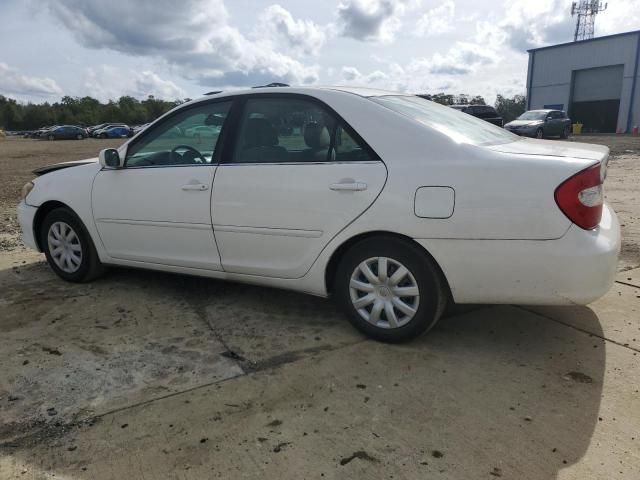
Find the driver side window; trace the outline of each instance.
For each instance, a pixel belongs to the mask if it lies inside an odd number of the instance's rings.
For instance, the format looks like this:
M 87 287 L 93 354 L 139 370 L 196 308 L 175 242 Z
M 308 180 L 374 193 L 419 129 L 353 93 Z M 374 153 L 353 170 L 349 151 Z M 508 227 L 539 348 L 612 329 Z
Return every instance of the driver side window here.
M 211 103 L 192 108 L 188 108 L 173 115 L 164 121 L 145 131 L 144 135 L 128 148 L 124 167 L 144 167 L 190 165 L 210 165 L 213 161 L 218 138 L 231 107 L 231 101 L 227 102 Z

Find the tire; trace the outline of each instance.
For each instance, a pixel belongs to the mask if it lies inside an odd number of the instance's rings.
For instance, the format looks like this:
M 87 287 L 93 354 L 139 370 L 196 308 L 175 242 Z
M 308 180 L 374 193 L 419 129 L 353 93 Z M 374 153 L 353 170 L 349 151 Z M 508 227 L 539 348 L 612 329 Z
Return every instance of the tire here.
M 390 236 L 382 236 L 363 240 L 352 246 L 341 259 L 337 269 L 333 292 L 352 324 L 359 330 L 373 339 L 385 342 L 401 342 L 415 338 L 431 329 L 440 317 L 446 307 L 448 296 L 446 292 L 445 284 L 433 262 L 419 246 L 409 241 Z M 386 263 L 387 280 L 382 283 L 379 268 Z M 366 276 L 362 267 L 366 264 L 369 268 L 369 273 L 373 274 L 373 282 Z M 404 288 L 403 293 L 412 294 L 399 297 L 395 288 Z M 401 275 L 402 266 L 406 269 L 407 273 Z
M 544 137 L 544 132 L 542 128 L 538 128 L 536 131 L 536 133 L 535 138 L 539 139 L 543 139 Z
M 99 259 L 94 245 L 89 234 L 80 219 L 67 208 L 58 208 L 53 210 L 45 217 L 40 230 L 40 243 L 50 266 L 57 275 L 64 280 L 77 283 L 90 281 L 102 274 L 104 269 Z M 67 262 L 63 256 L 56 255 L 56 242 L 63 242 L 64 254 L 71 257 Z M 67 239 L 61 239 L 64 235 Z
M 101 134 L 100 133 L 99 138 L 103 139 L 107 138 L 106 134 Z
M 49 141 L 54 141 L 55 139 L 56 138 L 52 135 L 50 135 L 47 137 Z
M 562 139 L 566 139 L 569 137 L 570 131 L 569 126 L 566 126 L 563 130 L 563 131 L 560 137 Z
M 83 135 L 79 134 L 76 137 L 77 140 L 81 140 L 85 137 Z

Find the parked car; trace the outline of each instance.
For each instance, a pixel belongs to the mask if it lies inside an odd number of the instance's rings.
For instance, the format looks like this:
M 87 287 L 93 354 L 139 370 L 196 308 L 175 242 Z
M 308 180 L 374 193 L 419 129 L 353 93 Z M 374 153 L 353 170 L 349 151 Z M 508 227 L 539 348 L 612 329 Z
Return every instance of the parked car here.
M 120 136 L 120 133 L 125 132 L 124 137 L 132 136 L 133 133 L 131 128 L 125 124 L 105 124 L 99 128 L 94 129 L 90 135 L 96 138 L 116 138 Z M 112 135 L 116 135 L 116 137 L 110 137 L 107 131 L 114 128 L 123 129 L 117 133 L 112 131 Z
M 356 328 L 385 342 L 410 339 L 432 327 L 450 301 L 461 303 L 550 304 L 565 305 L 586 304 L 606 293 L 615 279 L 621 234 L 615 212 L 602 201 L 609 152 L 607 147 L 575 143 L 549 143 L 520 138 L 487 122 L 414 96 L 361 88 L 256 88 L 222 93 L 180 105 L 117 149 L 102 149 L 98 158 L 40 168 L 35 179 L 24 186 L 18 214 L 25 244 L 44 253 L 53 272 L 66 281 L 83 282 L 97 277 L 108 264 L 144 268 L 285 288 L 336 299 Z M 200 143 L 184 134 L 186 127 L 224 123 L 218 137 Z M 276 127 L 296 117 L 305 121 L 288 136 L 279 135 Z
M 132 126 L 131 128 L 134 135 L 141 131 L 145 129 L 149 124 L 144 124 L 140 125 Z
M 506 124 L 504 128 L 518 135 L 533 137 L 541 139 L 546 137 L 557 136 L 564 139 L 568 138 L 570 133 L 571 121 L 564 111 L 544 109 L 542 110 L 531 110 L 524 113 L 515 120 Z
M 98 130 L 94 132 L 94 136 L 98 138 L 125 138 L 133 136 L 133 132 L 131 128 L 124 125 L 118 126 L 111 126 Z
M 52 128 L 42 132 L 38 138 L 45 139 L 52 141 L 54 140 L 69 139 L 74 139 L 81 140 L 87 137 L 87 132 L 83 128 L 75 126 L 66 125 Z
M 219 136 L 220 129 L 219 127 L 202 125 L 204 126 L 197 126 L 186 128 L 184 133 L 188 137 L 202 137 L 204 138 L 209 137 L 211 138 Z
M 485 105 L 452 105 L 451 107 L 455 109 L 482 119 L 497 126 L 502 127 L 504 123 L 502 118 L 497 112 L 494 107 Z
M 40 138 L 48 132 L 48 131 L 59 127 L 58 125 L 57 125 L 53 125 L 55 126 L 46 126 L 31 132 L 30 137 L 31 138 L 36 138 L 34 139 Z

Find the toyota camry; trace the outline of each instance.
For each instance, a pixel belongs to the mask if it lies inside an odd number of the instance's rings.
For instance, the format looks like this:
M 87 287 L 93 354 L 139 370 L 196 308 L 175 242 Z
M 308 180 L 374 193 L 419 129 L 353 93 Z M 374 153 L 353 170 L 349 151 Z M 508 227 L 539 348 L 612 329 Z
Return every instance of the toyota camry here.
M 613 283 L 620 245 L 619 225 L 614 211 L 602 201 L 609 151 L 604 146 L 525 139 L 474 117 L 414 96 L 392 92 L 351 88 L 272 88 L 218 93 L 178 106 L 116 149 L 102 150 L 97 158 L 54 165 L 36 170 L 37 178 L 25 185 L 18 211 L 25 244 L 43 253 L 53 271 L 65 281 L 84 282 L 96 278 L 109 265 L 151 269 L 284 288 L 337 299 L 355 327 L 379 341 L 402 341 L 431 329 L 449 303 L 586 304 L 603 295 Z M 211 135 L 191 135 L 205 128 Z

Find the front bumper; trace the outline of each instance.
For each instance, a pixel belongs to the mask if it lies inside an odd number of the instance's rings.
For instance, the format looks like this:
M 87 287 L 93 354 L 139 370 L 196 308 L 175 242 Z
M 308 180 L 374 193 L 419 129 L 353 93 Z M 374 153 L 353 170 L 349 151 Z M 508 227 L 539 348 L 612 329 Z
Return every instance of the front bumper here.
M 514 129 L 506 128 L 505 126 L 505 129 L 512 133 L 517 134 L 515 135 L 530 137 L 535 137 L 536 135 L 537 128 L 531 129 Z
M 26 204 L 23 199 L 17 206 L 17 214 L 22 233 L 22 239 L 25 245 L 35 250 L 40 251 L 40 249 L 37 244 L 34 233 L 34 219 L 38 208 Z
M 585 231 L 573 224 L 562 238 L 551 240 L 416 240 L 431 253 L 442 269 L 450 285 L 454 300 L 458 303 L 556 305 L 587 304 L 604 295 L 611 287 L 615 279 L 621 240 L 619 224 L 616 215 L 610 207 L 605 205 L 600 225 L 595 230 Z

